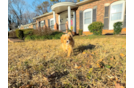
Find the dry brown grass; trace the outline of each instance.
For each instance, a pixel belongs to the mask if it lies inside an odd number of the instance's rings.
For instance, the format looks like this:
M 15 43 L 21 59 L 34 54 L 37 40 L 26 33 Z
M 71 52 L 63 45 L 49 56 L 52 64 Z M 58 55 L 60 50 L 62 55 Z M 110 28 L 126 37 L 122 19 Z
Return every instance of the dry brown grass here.
M 57 87 L 61 88 L 90 88 L 88 87 L 95 88 L 113 88 L 115 87 L 115 83 L 116 81 L 120 82 L 125 88 L 126 80 L 126 38 L 122 38 L 122 36 L 118 37 L 114 36 L 114 37 L 110 36 L 112 37 L 108 37 L 89 39 L 85 39 L 83 38 L 81 39 L 77 37 L 73 40 L 75 40 L 74 54 L 69 58 L 67 58 L 65 53 L 60 49 L 60 44 L 61 44 L 60 40 L 56 40 L 34 41 L 23 42 L 13 43 L 9 43 L 8 46 L 8 83 L 9 88 L 13 88 L 13 87 L 17 88 L 21 86 L 29 84 L 33 86 L 35 87 L 33 88 L 42 88 L 46 87 L 47 88 L 52 88 L 54 87 L 59 88 Z

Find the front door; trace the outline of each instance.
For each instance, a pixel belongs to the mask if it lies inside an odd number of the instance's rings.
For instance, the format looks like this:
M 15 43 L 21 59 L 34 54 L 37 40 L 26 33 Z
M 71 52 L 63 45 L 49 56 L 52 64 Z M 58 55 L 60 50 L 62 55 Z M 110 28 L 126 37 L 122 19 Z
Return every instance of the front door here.
M 83 31 L 85 32 L 89 31 L 88 28 L 88 27 L 92 22 L 92 9 L 86 9 L 83 13 Z

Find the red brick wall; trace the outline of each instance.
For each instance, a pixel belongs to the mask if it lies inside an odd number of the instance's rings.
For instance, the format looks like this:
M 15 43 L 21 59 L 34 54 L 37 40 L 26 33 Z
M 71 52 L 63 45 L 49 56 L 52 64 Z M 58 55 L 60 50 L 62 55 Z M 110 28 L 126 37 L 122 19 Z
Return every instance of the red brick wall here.
M 36 27 L 37 29 L 38 25 L 37 27 L 38 23 L 37 22 L 42 21 L 44 21 L 45 19 L 46 25 L 47 27 L 48 25 L 48 19 L 49 19 L 53 18 L 53 14 L 46 16 L 36 19 Z M 58 25 L 58 14 L 54 14 L 56 15 L 56 22 Z
M 77 10 L 76 11 L 76 26 L 77 34 L 79 29 L 80 29 L 79 22 L 80 22 L 79 17 L 79 11 L 82 10 L 83 11 L 87 9 L 92 8 L 92 10 L 94 6 L 97 6 L 97 9 L 96 13 L 97 11 L 96 16 L 96 21 L 102 21 L 100 22 L 104 23 L 104 16 L 105 8 L 104 4 L 106 3 L 110 3 L 110 4 L 116 1 L 119 1 L 117 0 L 101 0 L 93 2 L 83 5 L 79 6 Z

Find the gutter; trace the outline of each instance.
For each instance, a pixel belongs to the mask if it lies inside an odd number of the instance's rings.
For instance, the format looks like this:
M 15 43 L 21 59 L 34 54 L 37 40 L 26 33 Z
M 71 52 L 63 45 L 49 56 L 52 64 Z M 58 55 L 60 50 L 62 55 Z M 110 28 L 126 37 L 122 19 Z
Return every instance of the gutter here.
M 90 2 L 97 1 L 99 0 L 84 0 L 80 2 L 75 3 L 77 4 L 76 5 L 80 6 L 81 5 L 89 3 Z
M 52 12 L 50 12 L 45 14 L 32 18 L 35 19 L 45 16 L 52 14 L 54 13 Z
M 79 6 L 93 1 L 98 1 L 96 0 L 84 0 L 82 1 L 78 2 L 77 1 L 76 6 Z M 54 13 L 52 12 L 50 12 L 45 14 L 32 18 L 35 19 L 45 16 L 52 14 Z M 51 5 L 51 7 L 52 7 L 52 6 Z

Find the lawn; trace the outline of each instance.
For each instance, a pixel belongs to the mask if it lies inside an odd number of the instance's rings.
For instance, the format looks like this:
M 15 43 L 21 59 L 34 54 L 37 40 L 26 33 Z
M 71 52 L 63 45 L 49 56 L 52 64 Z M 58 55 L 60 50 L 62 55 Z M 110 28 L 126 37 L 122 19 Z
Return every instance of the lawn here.
M 34 86 L 34 88 L 55 88 L 53 87 L 60 88 L 108 88 L 115 88 L 115 83 L 119 81 L 120 85 L 126 87 L 126 36 L 124 35 L 105 35 L 97 36 L 91 35 L 89 36 L 76 36 L 74 37 L 75 43 L 74 51 L 73 55 L 69 58 L 67 56 L 62 50 L 60 46 L 61 42 L 59 39 L 46 40 L 42 41 L 28 41 L 24 42 L 8 43 L 8 84 L 9 88 L 13 88 L 13 87 L 17 88 L 21 86 L 29 86 Z

